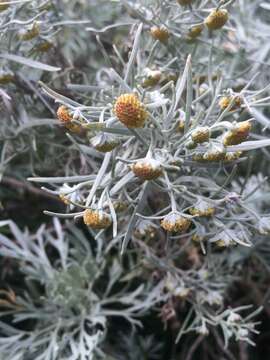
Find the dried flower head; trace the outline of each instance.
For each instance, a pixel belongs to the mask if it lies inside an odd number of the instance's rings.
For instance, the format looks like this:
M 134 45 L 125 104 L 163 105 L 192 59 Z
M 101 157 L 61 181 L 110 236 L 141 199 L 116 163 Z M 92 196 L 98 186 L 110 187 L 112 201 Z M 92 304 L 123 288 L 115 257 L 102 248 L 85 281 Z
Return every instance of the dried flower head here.
M 166 215 L 161 222 L 161 227 L 165 230 L 169 232 L 186 232 L 189 228 L 191 225 L 191 221 L 184 215 L 176 211 L 173 211 Z
M 57 112 L 57 116 L 59 120 L 63 123 L 67 123 L 73 120 L 71 119 L 73 118 L 70 111 L 65 105 L 61 105 L 58 109 Z
M 145 106 L 140 101 L 137 95 L 133 94 L 121 94 L 117 99 L 114 106 L 114 112 L 117 117 L 126 127 L 131 128 L 138 128 L 143 127 L 148 116 Z
M 162 168 L 160 162 L 154 159 L 149 158 L 145 158 L 145 159 L 140 160 L 135 163 L 131 166 L 131 169 L 136 176 L 143 180 L 153 180 L 157 178 L 162 175 Z
M 240 244 L 244 246 L 251 246 L 251 244 L 247 239 L 246 234 L 242 231 L 240 231 L 232 229 L 226 229 L 219 232 L 209 240 L 210 242 L 215 244 L 219 247 L 227 247 L 234 246 L 238 244 Z
M 115 211 L 119 213 L 124 211 L 127 210 L 129 205 L 128 202 L 120 200 L 117 200 L 113 202 L 113 206 Z
M 211 11 L 211 12 L 205 20 L 204 22 L 206 26 L 207 26 L 209 30 L 216 30 L 222 28 L 228 20 L 229 17 L 228 12 L 226 9 L 215 9 Z
M 208 141 L 210 137 L 210 129 L 207 127 L 197 127 L 196 129 L 192 131 L 191 137 L 194 143 L 199 144 L 199 143 L 203 143 Z
M 83 219 L 85 224 L 90 227 L 94 229 L 104 229 L 108 228 L 111 224 L 112 223 L 111 216 L 104 211 L 102 210 L 98 210 L 86 209 L 83 214 Z
M 225 146 L 234 145 L 240 144 L 248 138 L 250 130 L 251 130 L 251 122 L 249 121 L 242 121 L 244 122 L 237 123 L 231 130 L 226 133 L 223 139 L 223 143 Z
M 158 26 L 153 26 L 150 31 L 152 36 L 155 40 L 159 40 L 160 42 L 165 43 L 168 41 L 170 34 L 168 30 L 165 26 L 157 27 Z

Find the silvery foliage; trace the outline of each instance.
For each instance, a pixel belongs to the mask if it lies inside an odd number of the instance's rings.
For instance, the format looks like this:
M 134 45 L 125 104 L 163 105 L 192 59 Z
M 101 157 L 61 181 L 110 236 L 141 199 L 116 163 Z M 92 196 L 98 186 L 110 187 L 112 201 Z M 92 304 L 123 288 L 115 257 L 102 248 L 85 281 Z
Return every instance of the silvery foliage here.
M 104 209 L 110 213 L 113 221 L 112 231 L 91 231 L 98 244 L 101 254 L 105 243 L 110 240 L 110 246 L 119 245 L 123 255 L 131 241 L 153 269 L 159 269 L 164 277 L 160 281 L 168 297 L 186 294 L 192 306 L 184 326 L 179 330 L 178 341 L 184 332 L 195 331 L 205 334 L 209 331 L 207 325 L 222 326 L 226 340 L 233 336 L 237 339 L 244 337 L 233 330 L 228 329 L 221 320 L 227 310 L 223 308 L 223 301 L 228 285 L 235 275 L 212 245 L 227 247 L 237 245 L 250 247 L 261 236 L 253 237 L 259 230 L 258 221 L 262 215 L 249 204 L 250 193 L 243 194 L 243 186 L 239 192 L 235 182 L 237 166 L 247 158 L 230 161 L 197 161 L 196 156 L 220 153 L 228 154 L 243 151 L 248 157 L 248 151 L 270 145 L 269 139 L 262 133 L 258 139 L 256 133 L 251 133 L 250 140 L 231 146 L 224 146 L 219 135 L 193 149 L 188 147 L 192 133 L 203 126 L 208 128 L 212 134 L 232 130 L 232 121 L 251 119 L 254 125 L 256 121 L 265 127 L 269 122 L 261 124 L 261 117 L 254 116 L 254 109 L 264 109 L 269 103 L 268 88 L 260 89 L 254 88 L 255 77 L 249 79 L 246 71 L 237 78 L 244 84 L 239 91 L 231 89 L 234 82 L 228 75 L 227 61 L 216 66 L 217 57 L 211 55 L 212 47 L 202 47 L 202 58 L 193 51 L 192 56 L 184 52 L 178 57 L 178 49 L 163 46 L 149 37 L 148 26 L 151 19 L 146 6 L 146 14 L 139 14 L 138 18 L 146 23 L 145 30 L 142 24 L 133 26 L 134 42 L 126 64 L 118 51 L 119 65 L 115 68 L 103 68 L 98 72 L 95 86 L 86 84 L 83 88 L 89 98 L 80 103 L 58 93 L 42 83 L 43 91 L 58 103 L 66 105 L 74 115 L 74 122 L 86 129 L 89 138 L 102 134 L 111 134 L 122 144 L 115 150 L 105 154 L 101 163 L 99 154 L 79 137 L 68 135 L 70 139 L 85 155 L 89 164 L 89 175 L 78 175 L 62 178 L 31 178 L 30 181 L 52 184 L 52 188 L 45 188 L 48 192 L 66 197 L 72 207 L 72 212 L 57 214 L 46 210 L 47 214 L 64 218 L 81 218 L 85 208 Z M 142 129 L 130 130 L 121 125 L 113 111 L 113 105 L 119 94 L 137 92 L 149 113 L 148 125 Z M 199 278 L 197 269 L 185 271 L 171 264 L 187 252 L 194 235 L 198 236 L 202 251 L 215 262 L 219 263 L 219 272 L 214 275 L 202 265 Z M 150 155 L 154 161 L 158 161 L 165 175 L 151 182 L 141 183 L 130 170 L 130 165 Z M 158 222 L 171 211 L 183 214 L 191 220 L 193 225 L 190 231 L 185 235 L 164 234 Z M 147 68 L 158 68 L 163 74 L 180 73 L 177 82 L 169 81 L 150 89 L 142 86 Z M 154 228 L 156 244 L 149 244 L 133 236 L 134 229 L 145 221 Z M 216 210 L 216 215 L 209 219 L 185 213 L 202 200 Z M 241 114 L 230 105 L 221 111 L 218 104 L 222 94 L 233 94 L 242 98 Z M 173 276 L 175 283 L 183 292 L 172 293 L 166 284 L 166 276 Z M 113 206 L 119 199 L 128 205 L 124 213 L 117 214 Z M 208 72 L 204 86 L 195 78 L 200 68 Z M 149 197 L 159 192 L 164 198 L 160 204 L 150 204 Z M 157 8 L 163 16 L 163 6 L 170 8 L 172 2 L 157 3 Z M 183 133 L 176 131 L 181 117 L 185 123 Z M 219 305 L 214 315 L 209 314 L 208 305 Z M 165 247 L 165 255 L 157 255 L 158 244 Z M 246 335 L 255 329 L 250 324 Z M 209 282 L 205 290 L 201 290 L 205 281 Z M 74 96 L 80 98 L 81 87 Z M 112 64 L 109 54 L 105 54 L 108 62 Z M 217 38 L 227 34 L 227 28 Z M 211 76 L 218 73 L 216 80 Z M 244 340 L 250 341 L 247 335 Z M 64 190 L 62 183 L 66 183 Z
M 111 259 L 110 264 L 106 264 L 105 259 L 95 257 L 85 236 L 77 229 L 72 227 L 64 231 L 58 220 L 53 219 L 53 228 L 47 229 L 43 224 L 35 234 L 30 234 L 27 230 L 23 232 L 11 221 L 0 221 L 1 228 L 8 226 L 12 234 L 10 238 L 4 235 L 0 235 L 1 249 L 1 256 L 7 257 L 15 261 L 24 275 L 26 288 L 21 295 L 17 296 L 11 291 L 1 291 L 1 297 L 6 299 L 7 311 L 1 312 L 2 321 L 0 323 L 1 334 L 0 341 L 1 354 L 7 359 L 79 359 L 93 359 L 97 348 L 103 340 L 107 330 L 108 318 L 115 317 L 123 317 L 133 326 L 139 326 L 140 322 L 136 318 L 160 300 L 160 288 L 142 284 L 134 289 L 129 289 L 129 284 L 124 280 L 125 273 L 118 258 Z M 22 330 L 18 325 L 27 321 L 34 322 L 29 330 Z M 103 290 L 98 284 L 103 276 L 107 277 L 106 286 Z M 8 325 L 4 321 L 6 315 L 13 315 L 12 325 Z M 52 251 L 58 253 L 54 262 L 50 260 L 49 255 Z M 122 281 L 122 286 L 115 292 L 114 285 Z M 45 289 L 45 293 L 40 292 L 41 287 Z M 120 311 L 119 305 L 123 306 Z M 101 354 L 100 350 L 96 355 Z
M 53 81 L 55 86 L 62 87 L 64 82 L 80 78 L 91 80 L 90 73 L 100 65 L 96 58 L 97 42 L 94 35 L 83 29 L 93 26 L 102 26 L 108 21 L 113 22 L 115 17 L 119 15 L 118 7 L 104 0 L 94 1 L 85 1 L 17 0 L 11 2 L 8 8 L 0 13 L 0 89 L 1 109 L 3 113 L 3 120 L 0 126 L 1 155 L 0 164 L 0 177 L 6 172 L 10 176 L 11 167 L 20 162 L 26 172 L 39 171 L 60 165 L 59 158 L 71 161 L 77 156 L 77 149 L 71 154 L 65 151 L 65 139 L 52 129 L 51 125 L 55 125 L 54 109 L 41 92 L 38 85 L 40 79 L 45 78 L 48 82 Z M 22 40 L 20 36 L 31 30 L 36 25 L 40 30 L 32 39 Z M 82 60 L 88 70 L 88 74 L 76 70 L 74 64 Z M 2 76 L 7 74 L 12 77 L 12 81 L 2 82 Z M 48 158 L 41 155 L 45 148 Z M 53 157 L 55 153 L 59 153 L 59 157 Z M 48 48 L 41 48 L 48 43 Z

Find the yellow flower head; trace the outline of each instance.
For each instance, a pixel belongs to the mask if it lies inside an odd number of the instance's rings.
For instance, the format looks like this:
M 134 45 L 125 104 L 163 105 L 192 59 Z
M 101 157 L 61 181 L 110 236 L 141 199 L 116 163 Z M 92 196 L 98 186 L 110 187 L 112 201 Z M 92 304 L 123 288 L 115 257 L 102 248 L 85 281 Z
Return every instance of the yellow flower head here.
M 164 26 L 159 27 L 155 26 L 153 26 L 150 31 L 152 36 L 155 40 L 159 40 L 160 42 L 165 43 L 168 41 L 170 35 L 168 29 Z
M 143 127 L 148 116 L 147 112 L 144 105 L 143 105 L 135 94 L 124 94 L 119 96 L 115 102 L 113 111 L 121 123 L 122 122 L 127 128 L 138 128 Z
M 211 11 L 211 12 L 205 20 L 205 24 L 208 28 L 210 30 L 216 30 L 222 28 L 228 20 L 229 17 L 228 12 L 226 9 L 219 9 L 217 10 L 215 9 Z
M 235 145 L 239 144 L 246 140 L 248 138 L 250 130 L 251 130 L 251 125 L 250 121 L 244 121 L 239 123 L 238 123 L 234 128 L 226 133 L 223 140 L 223 144 L 226 146 Z
M 86 209 L 84 212 L 83 217 L 84 223 L 88 226 L 94 229 L 104 229 L 108 228 L 111 224 L 112 221 L 110 215 L 105 212 L 101 210 L 96 210 Z
M 153 159 L 144 159 L 138 161 L 130 167 L 135 175 L 143 180 L 152 180 L 157 178 L 162 175 L 162 170 L 161 166 L 159 162 Z

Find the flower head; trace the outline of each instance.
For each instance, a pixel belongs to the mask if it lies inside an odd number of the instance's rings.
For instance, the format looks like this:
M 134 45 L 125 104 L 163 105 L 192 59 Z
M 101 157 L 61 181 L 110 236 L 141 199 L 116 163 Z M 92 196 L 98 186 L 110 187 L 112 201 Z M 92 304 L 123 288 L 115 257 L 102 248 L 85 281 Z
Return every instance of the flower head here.
M 205 20 L 204 22 L 206 26 L 207 26 L 209 30 L 216 30 L 222 28 L 228 20 L 229 17 L 228 12 L 226 9 L 215 9 L 211 11 L 211 12 Z
M 117 99 L 114 106 L 114 112 L 117 117 L 126 127 L 131 128 L 138 128 L 143 127 L 148 116 L 147 112 L 144 105 L 139 100 L 137 95 L 133 94 L 121 94 Z
M 168 41 L 170 35 L 168 29 L 164 26 L 159 27 L 155 26 L 153 26 L 150 31 L 152 36 L 155 40 L 159 40 L 160 42 L 165 43 Z
M 219 103 L 219 107 L 220 105 L 221 110 L 225 110 L 229 105 L 232 101 L 232 104 L 231 109 L 234 110 L 240 107 L 241 107 L 242 103 L 241 97 L 239 96 L 224 96 L 220 99 Z
M 139 160 L 131 166 L 131 169 L 136 176 L 143 180 L 153 180 L 157 178 L 162 175 L 162 170 L 161 163 L 155 159 L 151 159 L 145 158 L 146 159 Z
M 169 232 L 186 232 L 189 228 L 191 226 L 191 222 L 189 218 L 186 216 L 176 211 L 173 211 L 166 215 L 161 222 L 161 227 L 165 230 Z
M 105 153 L 111 151 L 119 145 L 119 141 L 114 137 L 108 134 L 106 134 L 102 133 L 97 135 L 90 140 L 91 145 L 98 151 Z
M 189 39 L 195 39 L 202 33 L 204 26 L 200 24 L 201 25 L 197 25 L 193 26 L 189 29 L 188 36 Z
M 236 124 L 230 131 L 226 133 L 223 139 L 223 143 L 225 146 L 234 145 L 240 144 L 248 138 L 250 130 L 251 130 L 251 122 L 249 121 L 244 121 Z
M 199 144 L 199 143 L 203 143 L 208 141 L 210 136 L 210 129 L 207 127 L 197 127 L 196 129 L 192 131 L 191 137 L 194 143 Z
M 102 210 L 98 210 L 86 209 L 83 214 L 83 219 L 85 224 L 90 227 L 94 229 L 105 229 L 109 227 L 111 225 L 112 221 L 111 216 L 104 211 Z
M 61 123 L 69 130 L 75 133 L 79 133 L 78 134 L 82 133 L 83 129 L 82 128 L 79 124 L 73 123 L 72 124 L 73 116 L 71 112 L 65 105 L 61 105 L 58 109 L 57 112 L 57 116 Z
M 212 206 L 206 201 L 202 199 L 200 199 L 193 207 L 189 209 L 190 214 L 196 216 L 206 216 L 206 217 L 214 215 L 215 211 L 215 208 Z

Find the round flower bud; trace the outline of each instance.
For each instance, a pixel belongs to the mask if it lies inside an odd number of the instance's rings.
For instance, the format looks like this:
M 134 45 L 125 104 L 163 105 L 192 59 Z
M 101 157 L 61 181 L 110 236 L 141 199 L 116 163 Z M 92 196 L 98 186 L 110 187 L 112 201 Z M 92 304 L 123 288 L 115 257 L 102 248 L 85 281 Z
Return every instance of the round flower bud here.
M 119 141 L 114 137 L 110 135 L 106 134 L 102 133 L 104 134 L 100 134 L 94 137 L 90 140 L 91 145 L 98 151 L 105 153 L 111 151 L 119 145 Z
M 196 153 L 192 156 L 192 160 L 194 161 L 198 161 L 201 162 L 205 161 L 204 157 L 204 153 Z
M 180 213 L 176 211 L 173 211 L 166 215 L 161 222 L 161 227 L 165 230 L 169 232 L 186 232 L 189 228 L 191 225 L 191 221 Z
M 136 176 L 143 180 L 153 180 L 157 178 L 162 175 L 162 168 L 160 162 L 156 160 L 152 159 L 144 159 L 138 161 L 134 164 L 131 167 L 131 169 Z
M 196 39 L 202 32 L 204 27 L 202 26 L 204 25 L 194 25 L 196 26 L 192 26 L 189 30 L 188 34 L 188 38 L 192 39 Z
M 209 141 L 210 135 L 210 129 L 207 127 L 198 127 L 192 132 L 191 137 L 194 143 L 198 144 L 203 143 Z
M 225 96 L 221 98 L 219 102 L 219 107 L 220 105 L 221 110 L 225 110 L 228 107 L 232 100 L 233 100 L 232 107 L 231 105 L 231 110 L 234 110 L 240 107 L 242 103 L 242 101 L 240 97 L 238 96 Z
M 2 4 L 8 1 L 6 0 L 0 0 L 0 12 L 1 12 L 5 10 L 9 7 L 9 4 Z
M 197 234 L 194 234 L 191 239 L 193 239 L 191 240 L 195 243 L 200 243 L 204 241 L 205 239 L 204 237 Z
M 222 248 L 227 247 L 235 246 L 237 244 L 235 240 L 238 235 L 239 234 L 235 234 L 232 230 L 228 229 L 225 230 L 220 232 L 208 241 L 210 241 L 210 243 L 214 243 L 217 246 Z
M 208 217 L 214 215 L 215 211 L 215 208 L 211 206 L 210 205 L 209 203 L 203 200 L 199 200 L 195 205 L 195 206 L 189 209 L 190 214 L 194 216 L 201 216 Z
M 187 145 L 185 145 L 187 149 L 192 150 L 196 148 L 198 144 L 193 141 L 194 140 L 190 140 L 185 144 Z
M 26 29 L 22 29 L 20 30 L 18 35 L 20 39 L 20 40 L 27 41 L 31 40 L 35 38 L 39 35 L 40 31 L 39 23 L 35 22 Z
M 64 123 L 68 123 L 68 122 L 72 121 L 72 116 L 69 109 L 64 105 L 62 105 L 58 108 L 57 112 L 57 116 L 60 121 Z
M 206 26 L 207 26 L 209 30 L 216 30 L 222 28 L 228 20 L 229 17 L 228 12 L 226 9 L 215 9 L 211 11 L 211 12 L 205 20 L 204 22 Z
M 72 123 L 73 116 L 72 116 L 71 112 L 65 105 L 61 105 L 58 109 L 57 112 L 57 116 L 60 121 L 66 128 L 72 132 L 79 134 L 82 133 L 83 130 L 81 126 L 75 123 Z
M 177 0 L 177 1 L 179 5 L 184 6 L 191 5 L 193 1 L 194 0 Z
M 116 101 L 113 110 L 119 121 L 123 123 L 126 127 L 131 128 L 138 128 L 143 127 L 148 116 L 147 112 L 144 105 L 143 105 L 135 94 L 124 94 L 119 96 Z
M 224 161 L 227 162 L 231 162 L 236 160 L 240 158 L 239 157 L 242 155 L 242 151 L 235 151 L 237 152 L 232 152 L 226 153 Z
M 270 217 L 261 217 L 259 220 L 258 225 L 257 223 L 258 230 L 261 235 L 266 235 L 270 234 Z
M 50 50 L 53 46 L 53 43 L 49 41 L 46 40 L 41 42 L 36 46 L 36 50 L 40 52 L 46 52 Z
M 155 228 L 150 221 L 144 220 L 142 221 L 140 221 L 138 225 L 137 225 L 135 229 L 134 234 L 137 238 L 142 240 L 147 239 L 151 239 L 155 237 L 156 235 L 156 230 Z
M 98 210 L 86 209 L 83 214 L 83 220 L 86 225 L 94 229 L 104 229 L 108 228 L 111 224 L 112 223 L 111 216 L 105 212 L 101 210 Z
M 168 41 L 170 35 L 168 29 L 164 26 L 159 27 L 155 26 L 153 26 L 150 31 L 152 36 L 155 40 L 159 40 L 160 42 L 165 43 Z
M 68 196 L 67 198 L 64 194 L 59 194 L 59 198 L 65 205 L 69 205 L 70 203 L 69 198 L 68 200 Z
M 226 133 L 223 139 L 223 143 L 225 146 L 236 145 L 241 143 L 247 139 L 249 135 L 249 133 L 251 129 L 251 122 L 249 121 L 243 121 L 235 125 L 235 127 Z
M 0 83 L 1 85 L 5 85 L 10 83 L 14 81 L 14 74 L 12 72 L 8 71 L 6 71 L 2 70 L 1 72 L 0 70 Z
M 149 70 L 146 73 L 146 75 L 142 83 L 142 86 L 143 88 L 152 87 L 158 84 L 160 80 L 162 75 L 161 71 L 157 70 L 151 70 L 147 69 Z
M 129 203 L 124 201 L 118 200 L 114 201 L 113 204 L 114 210 L 118 213 L 122 212 L 128 209 L 129 204 L 127 204 Z
M 185 124 L 186 114 L 183 110 L 180 110 L 180 115 L 178 119 L 177 120 L 177 126 L 176 131 L 180 133 L 184 133 L 185 128 Z M 194 119 L 190 119 L 189 124 L 188 128 L 192 126 L 194 121 L 192 120 Z
M 221 144 L 212 144 L 212 145 L 208 151 L 203 155 L 204 160 L 207 161 L 215 162 L 218 161 L 222 161 L 225 159 L 226 153 L 226 152 L 223 145 Z
M 179 75 L 175 73 L 171 72 L 165 75 L 164 76 L 161 80 L 161 84 L 162 86 L 166 84 L 172 80 L 175 85 L 179 77 Z

